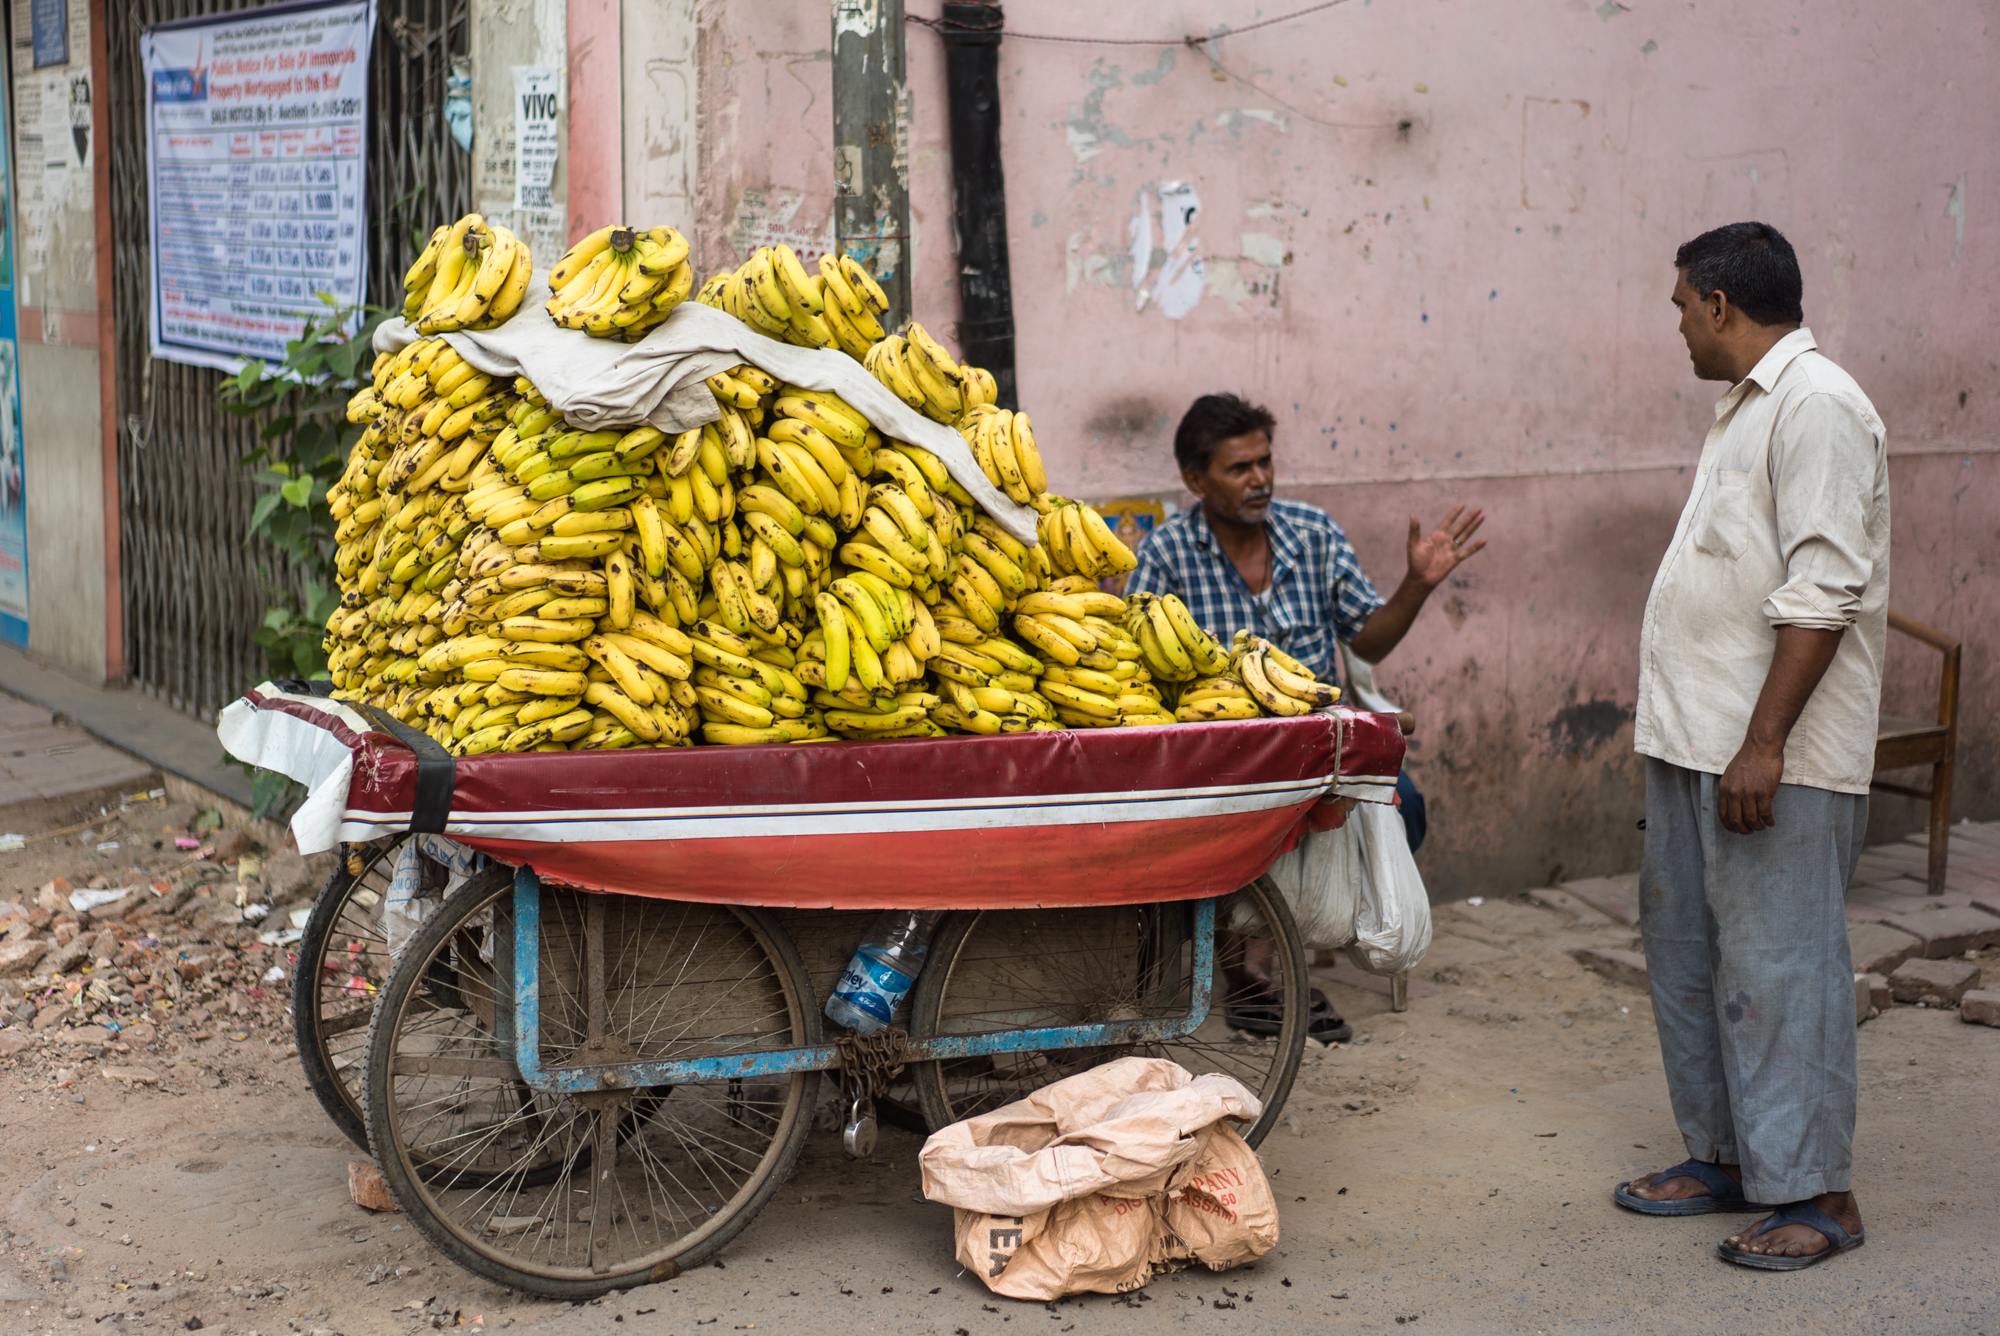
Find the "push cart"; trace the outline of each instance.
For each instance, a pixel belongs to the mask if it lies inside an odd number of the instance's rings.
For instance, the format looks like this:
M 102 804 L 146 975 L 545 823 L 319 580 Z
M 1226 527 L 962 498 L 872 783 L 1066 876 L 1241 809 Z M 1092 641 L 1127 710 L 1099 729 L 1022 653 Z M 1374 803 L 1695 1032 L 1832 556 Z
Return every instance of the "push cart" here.
M 747 1225 L 791 1171 L 831 1082 L 851 1131 L 892 1085 L 912 1099 L 931 1128 L 990 1109 L 1083 1068 L 1133 1052 L 1236 1076 L 1263 1101 L 1252 1144 L 1279 1119 L 1305 1044 L 1309 993 L 1304 953 L 1285 901 L 1258 877 L 1341 797 L 1388 801 L 1404 747 L 1395 716 L 1345 712 L 1181 727 L 867 743 L 491 756 L 441 761 L 407 731 L 335 702 L 263 688 L 229 708 L 220 730 L 235 755 L 303 779 L 312 794 L 293 823 L 303 849 L 346 846 L 353 861 L 329 892 L 349 928 L 368 921 L 387 850 L 434 830 L 492 860 L 428 906 L 392 952 L 379 932 L 349 973 L 333 923 L 300 990 L 302 1019 L 343 1038 L 338 1049 L 317 1038 L 323 1101 L 360 1115 L 391 1192 L 420 1232 L 468 1269 L 521 1290 L 571 1299 L 670 1277 L 709 1258 Z M 904 1016 L 865 1039 L 824 1021 L 821 1006 L 876 910 L 948 909 Z M 1269 940 L 1269 966 L 1245 967 L 1243 939 Z

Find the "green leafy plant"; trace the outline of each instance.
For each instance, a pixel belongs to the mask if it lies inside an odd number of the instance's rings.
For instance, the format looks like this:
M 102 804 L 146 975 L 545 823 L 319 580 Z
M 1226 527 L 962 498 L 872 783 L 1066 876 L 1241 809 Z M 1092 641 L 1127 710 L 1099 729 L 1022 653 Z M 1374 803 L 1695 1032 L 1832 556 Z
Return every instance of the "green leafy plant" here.
M 327 505 L 327 491 L 340 475 L 362 428 L 346 422 L 345 402 L 370 374 L 374 330 L 390 313 L 378 308 L 341 306 L 323 295 L 326 311 L 308 316 L 299 337 L 287 343 L 285 360 L 274 366 L 253 360 L 218 387 L 219 406 L 232 415 L 259 423 L 259 446 L 244 460 L 260 489 L 243 541 L 264 541 L 281 555 L 285 570 L 264 569 L 260 574 L 271 603 L 254 635 L 273 678 L 324 679 L 329 675 L 322 643 L 325 621 L 340 602 L 333 564 L 336 524 Z M 254 815 L 284 818 L 303 800 L 306 791 L 286 776 L 244 765 L 252 780 Z
M 272 602 L 254 635 L 272 676 L 310 680 L 327 677 L 326 658 L 321 643 L 325 621 L 339 603 L 333 567 L 336 523 L 327 507 L 327 491 L 339 476 L 362 429 L 345 421 L 345 401 L 367 379 L 373 360 L 372 338 L 376 328 L 390 313 L 375 307 L 343 307 L 323 294 L 326 311 L 308 316 L 299 337 L 287 343 L 285 360 L 273 366 L 253 360 L 219 386 L 218 401 L 225 412 L 259 423 L 259 446 L 245 461 L 260 488 L 244 542 L 263 541 L 282 554 L 286 570 L 265 570 L 262 577 Z

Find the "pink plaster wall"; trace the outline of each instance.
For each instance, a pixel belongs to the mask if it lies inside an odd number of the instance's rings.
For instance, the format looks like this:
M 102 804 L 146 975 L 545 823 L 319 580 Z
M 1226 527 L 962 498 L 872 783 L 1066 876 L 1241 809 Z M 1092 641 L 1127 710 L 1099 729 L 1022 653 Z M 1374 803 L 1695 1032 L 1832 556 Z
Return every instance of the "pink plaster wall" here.
M 604 226 L 620 221 L 623 190 L 622 94 L 620 51 L 622 32 L 620 0 L 567 0 L 565 17 L 568 52 L 569 122 L 567 180 L 568 235 L 572 243 Z
M 1442 591 L 1382 676 L 1423 718 L 1414 771 L 1433 799 L 1434 833 L 1422 860 L 1439 894 L 1468 894 L 1635 866 L 1641 784 L 1630 749 L 1639 611 L 1720 388 L 1692 378 L 1667 300 L 1674 246 L 1707 226 L 1757 216 L 1787 231 L 1805 265 L 1807 323 L 1872 396 L 1891 430 L 1896 605 L 1968 641 L 1958 813 L 2000 816 L 2000 693 L 1996 539 L 2000 537 L 2000 380 L 1995 373 L 1995 21 L 1991 12 L 1933 0 L 1899 4 L 1598 4 L 1585 0 L 1365 0 L 1208 47 L 1093 47 L 1012 39 L 1002 48 L 1004 137 L 1022 388 L 1059 489 L 1088 497 L 1177 493 L 1170 430 L 1192 394 L 1227 387 L 1267 402 L 1277 414 L 1281 487 L 1340 518 L 1384 592 L 1400 578 L 1405 517 L 1467 499 L 1488 507 L 1490 548 Z M 704 11 L 700 255 L 707 273 L 765 235 L 823 236 L 831 207 L 828 21 L 824 3 L 709 7 Z M 941 51 L 933 33 L 909 32 L 917 313 L 948 340 L 956 312 Z M 1008 23 L 1018 33 L 1169 37 L 1286 8 L 1231 0 L 1011 0 Z M 1191 186 L 1203 275 L 1161 285 L 1162 201 L 1182 201 Z M 1904 645 L 1892 651 L 1887 705 L 1916 714 L 1935 683 L 1934 658 Z M 1154 236 L 1136 298 L 1132 230 L 1143 205 Z M 1913 804 L 1879 801 L 1876 834 L 1914 827 Z

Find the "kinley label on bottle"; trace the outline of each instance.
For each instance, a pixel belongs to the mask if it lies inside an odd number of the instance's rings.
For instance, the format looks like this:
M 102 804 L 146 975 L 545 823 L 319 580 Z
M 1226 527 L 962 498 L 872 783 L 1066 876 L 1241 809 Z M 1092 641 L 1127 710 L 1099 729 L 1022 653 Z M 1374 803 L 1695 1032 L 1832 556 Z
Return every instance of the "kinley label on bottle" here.
M 887 1023 L 914 980 L 889 966 L 864 954 L 856 954 L 840 981 L 836 992 L 857 1008 Z

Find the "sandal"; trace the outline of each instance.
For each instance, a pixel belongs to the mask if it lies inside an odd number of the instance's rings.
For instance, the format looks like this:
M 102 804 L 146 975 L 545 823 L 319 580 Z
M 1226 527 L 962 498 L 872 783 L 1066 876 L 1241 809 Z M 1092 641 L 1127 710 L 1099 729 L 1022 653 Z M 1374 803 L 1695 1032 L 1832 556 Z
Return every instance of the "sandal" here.
M 1753 1238 L 1773 1229 L 1792 1224 L 1802 1225 L 1819 1232 L 1827 1239 L 1829 1246 L 1819 1252 L 1797 1257 L 1756 1253 L 1732 1247 L 1725 1242 L 1717 1244 L 1717 1255 L 1724 1261 L 1749 1268 L 1785 1271 L 1799 1270 L 1817 1265 L 1839 1254 L 1865 1244 L 1865 1228 L 1850 1235 L 1839 1223 L 1807 1201 L 1782 1205 L 1753 1232 Z
M 1230 1028 L 1262 1035 L 1276 1035 L 1281 1031 L 1283 1015 L 1282 1001 L 1268 993 L 1265 1000 L 1225 1008 L 1225 1022 Z M 1352 1027 L 1334 1012 L 1329 1001 L 1321 990 L 1312 989 L 1309 997 L 1308 1037 L 1323 1043 L 1341 1043 L 1352 1039 Z
M 1715 1213 L 1767 1212 L 1778 1208 L 1747 1201 L 1739 1184 L 1719 1167 L 1690 1158 L 1681 1164 L 1661 1172 L 1655 1179 L 1655 1183 L 1682 1177 L 1695 1179 L 1708 1189 L 1709 1196 L 1657 1201 L 1629 1193 L 1630 1181 L 1616 1184 L 1613 1195 L 1616 1204 L 1639 1213 L 1657 1216 L 1691 1216 Z

